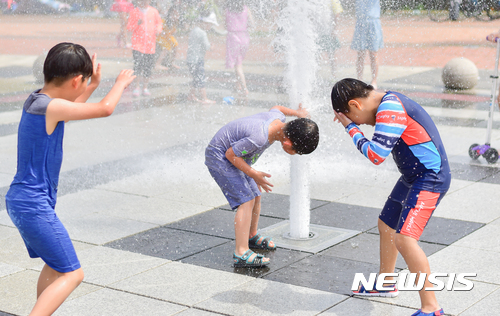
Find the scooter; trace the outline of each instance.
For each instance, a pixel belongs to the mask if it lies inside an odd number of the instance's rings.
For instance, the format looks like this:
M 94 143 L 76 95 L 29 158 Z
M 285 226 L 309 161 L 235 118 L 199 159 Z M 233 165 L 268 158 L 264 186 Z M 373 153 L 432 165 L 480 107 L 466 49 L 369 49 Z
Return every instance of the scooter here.
M 489 76 L 492 80 L 492 90 L 489 112 L 487 128 L 487 133 L 486 142 L 483 146 L 476 143 L 471 145 L 469 148 L 469 155 L 472 159 L 477 160 L 481 155 L 485 158 L 487 162 L 491 164 L 496 163 L 499 157 L 498 151 L 490 146 L 492 125 L 493 123 L 493 114 L 496 103 L 497 90 L 499 77 L 498 74 L 499 59 L 500 53 L 500 38 L 496 37 L 495 42 L 497 43 L 496 58 L 495 64 L 494 75 Z

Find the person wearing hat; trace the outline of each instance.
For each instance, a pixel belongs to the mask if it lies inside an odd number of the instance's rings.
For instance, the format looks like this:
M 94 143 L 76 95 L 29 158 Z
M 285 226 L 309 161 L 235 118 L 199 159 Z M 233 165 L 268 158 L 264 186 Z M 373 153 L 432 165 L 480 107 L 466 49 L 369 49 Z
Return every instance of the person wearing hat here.
M 206 51 L 210 49 L 210 43 L 208 39 L 207 32 L 209 30 L 214 26 L 219 26 L 214 12 L 211 12 L 208 16 L 201 16 L 190 33 L 188 43 L 187 60 L 188 67 L 193 79 L 192 85 L 188 97 L 188 101 L 194 101 L 206 104 L 213 104 L 215 101 L 208 99 L 206 95 L 205 82 L 205 69 L 204 71 L 205 55 Z

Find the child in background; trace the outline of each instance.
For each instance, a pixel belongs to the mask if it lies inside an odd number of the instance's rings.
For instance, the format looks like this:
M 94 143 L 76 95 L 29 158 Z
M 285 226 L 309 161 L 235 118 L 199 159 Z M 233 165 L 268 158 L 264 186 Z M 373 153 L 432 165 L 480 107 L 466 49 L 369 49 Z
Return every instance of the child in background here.
M 45 83 L 42 89 L 34 91 L 28 98 L 24 104 L 18 132 L 18 151 L 17 172 L 6 196 L 6 206 L 8 214 L 21 235 L 31 258 L 40 257 L 45 263 L 38 280 L 37 291 L 37 300 L 30 315 L 52 315 L 78 285 L 82 282 L 84 275 L 68 233 L 55 213 L 58 183 L 63 153 L 63 138 L 65 122 L 72 120 L 83 120 L 111 115 L 124 90 L 135 77 L 132 70 L 122 70 L 109 93 L 99 103 L 85 103 L 99 84 L 101 79 L 101 66 L 96 61 L 96 54 L 91 58 L 81 45 L 69 43 L 60 43 L 49 51 L 45 61 L 43 70 Z
M 156 68 L 162 70 L 167 70 L 171 67 L 178 69 L 181 68 L 174 63 L 178 45 L 177 39 L 174 36 L 177 31 L 177 26 L 179 22 L 180 14 L 177 6 L 173 5 L 169 9 L 166 17 L 163 22 L 163 29 L 162 33 L 158 36 L 157 41 L 158 57 L 156 65 Z M 162 63 L 167 64 L 163 67 Z
M 275 106 L 269 111 L 238 119 L 227 124 L 218 131 L 209 144 L 205 152 L 205 163 L 210 173 L 221 189 L 233 210 L 237 210 L 234 221 L 236 245 L 233 257 L 234 267 L 248 268 L 269 265 L 269 259 L 248 249 L 253 248 L 273 250 L 277 247 L 269 237 L 261 236 L 257 231 L 261 205 L 260 193 L 262 189 L 267 192 L 271 191 L 272 184 L 265 179 L 271 175 L 251 168 L 264 151 L 276 141 L 281 142 L 284 151 L 291 155 L 298 154 L 309 154 L 315 150 L 319 141 L 319 132 L 316 123 L 307 118 L 308 112 L 299 105 L 298 111 L 281 106 Z M 286 116 L 295 116 L 299 118 L 285 124 Z
M 194 101 L 206 104 L 213 104 L 215 101 L 208 99 L 206 94 L 205 83 L 205 71 L 204 67 L 205 63 L 205 57 L 206 51 L 210 49 L 210 43 L 208 39 L 207 32 L 213 25 L 218 26 L 215 13 L 211 12 L 208 16 L 201 17 L 193 29 L 190 33 L 188 43 L 187 58 L 186 60 L 193 79 L 192 85 L 188 97 L 188 101 Z
M 127 25 L 128 13 L 132 11 L 134 7 L 132 3 L 126 0 L 115 0 L 110 10 L 114 12 L 118 12 L 120 20 L 120 31 L 118 35 L 117 34 L 117 39 L 118 47 L 125 48 L 129 45 L 128 41 L 127 30 Z
M 370 85 L 355 79 L 343 79 L 335 84 L 332 90 L 331 99 L 335 117 L 346 129 L 359 151 L 373 163 L 377 165 L 383 162 L 391 152 L 399 170 L 402 175 L 389 196 L 378 220 L 378 226 L 380 237 L 380 273 L 394 273 L 398 250 L 403 257 L 411 273 L 418 273 L 417 283 L 423 272 L 427 277 L 431 273 L 427 257 L 418 244 L 419 238 L 438 204 L 449 189 L 451 178 L 450 168 L 445 150 L 436 126 L 425 110 L 416 102 L 397 92 L 378 92 Z M 445 315 L 436 299 L 434 291 L 424 290 L 434 286 L 426 278 L 423 289 L 419 291 L 422 308 L 411 316 L 424 316 Z M 354 295 L 370 297 L 394 297 L 398 295 L 398 291 L 393 284 L 385 287 L 392 289 L 381 291 L 376 290 L 368 291 L 362 285 L 357 291 L 353 291 Z M 366 138 L 358 127 L 361 123 L 376 127 L 371 141 Z
M 338 16 L 344 11 L 339 0 L 323 0 L 321 3 L 321 12 L 318 13 L 318 18 L 314 20 L 316 29 L 318 36 L 317 43 L 321 51 L 326 52 L 331 71 L 332 76 L 336 77 L 336 69 L 335 52 L 342 46 L 337 36 Z
M 380 19 L 380 0 L 356 0 L 356 22 L 351 49 L 358 51 L 357 59 L 356 63 L 357 79 L 362 80 L 364 68 L 365 52 L 368 51 L 370 60 L 372 78 L 371 79 L 371 85 L 377 90 L 378 63 L 377 65 L 377 51 L 383 48 L 383 36 Z
M 227 3 L 225 24 L 228 32 L 226 42 L 226 68 L 230 69 L 234 68 L 237 79 L 236 89 L 238 93 L 247 96 L 249 92 L 248 91 L 242 64 L 249 46 L 250 36 L 249 38 L 248 28 L 255 24 L 249 8 L 245 4 L 244 0 L 239 1 L 231 1 Z
M 138 0 L 138 6 L 131 11 L 128 22 L 127 29 L 133 32 L 132 37 L 132 46 L 134 62 L 134 70 L 137 76 L 136 84 L 133 93 L 133 97 L 139 97 L 141 93 L 141 82 L 142 84 L 142 94 L 149 97 L 151 94 L 148 88 L 149 81 L 155 61 L 156 36 L 162 31 L 161 18 L 157 10 L 149 5 L 150 0 Z

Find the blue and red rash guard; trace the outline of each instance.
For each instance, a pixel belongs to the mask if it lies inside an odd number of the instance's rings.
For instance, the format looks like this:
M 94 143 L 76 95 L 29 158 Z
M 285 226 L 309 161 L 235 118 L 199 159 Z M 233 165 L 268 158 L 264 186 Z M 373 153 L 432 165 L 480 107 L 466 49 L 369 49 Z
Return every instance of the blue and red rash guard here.
M 355 123 L 349 124 L 346 129 L 360 152 L 376 165 L 380 164 L 388 157 L 391 152 L 404 181 L 410 184 L 416 184 L 414 188 L 434 192 L 447 192 L 451 179 L 450 170 L 446 153 L 438 131 L 434 123 L 428 114 L 419 104 L 399 93 L 388 91 L 382 99 L 377 111 L 374 135 L 371 141 L 366 138 Z

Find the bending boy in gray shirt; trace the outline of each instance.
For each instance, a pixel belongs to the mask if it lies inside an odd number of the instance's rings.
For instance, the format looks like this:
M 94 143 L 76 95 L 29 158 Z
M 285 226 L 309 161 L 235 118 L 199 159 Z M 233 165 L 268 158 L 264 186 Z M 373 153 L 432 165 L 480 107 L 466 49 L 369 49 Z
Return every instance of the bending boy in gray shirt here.
M 297 154 L 309 154 L 316 149 L 319 139 L 319 131 L 316 123 L 307 118 L 308 112 L 299 105 L 298 111 L 281 106 L 275 106 L 269 111 L 238 119 L 227 124 L 218 131 L 209 144 L 205 153 L 205 162 L 212 176 L 223 192 L 233 210 L 237 210 L 235 217 L 235 234 L 236 244 L 233 259 L 235 267 L 261 267 L 269 264 L 269 259 L 248 249 L 257 248 L 271 250 L 276 248 L 272 240 L 257 233 L 258 223 L 260 214 L 261 190 L 271 191 L 272 184 L 265 179 L 271 175 L 254 169 L 251 167 L 268 147 L 276 141 L 280 141 L 285 152 L 291 155 Z M 285 116 L 295 116 L 301 117 L 285 124 Z

